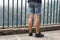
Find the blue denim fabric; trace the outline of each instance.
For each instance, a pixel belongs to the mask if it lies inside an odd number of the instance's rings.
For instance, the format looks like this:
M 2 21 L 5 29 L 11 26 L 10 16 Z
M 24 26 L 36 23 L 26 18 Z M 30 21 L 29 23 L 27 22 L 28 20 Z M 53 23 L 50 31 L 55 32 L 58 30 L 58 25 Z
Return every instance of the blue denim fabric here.
M 42 4 L 40 3 L 33 2 L 29 2 L 29 14 L 41 14 L 41 8 Z

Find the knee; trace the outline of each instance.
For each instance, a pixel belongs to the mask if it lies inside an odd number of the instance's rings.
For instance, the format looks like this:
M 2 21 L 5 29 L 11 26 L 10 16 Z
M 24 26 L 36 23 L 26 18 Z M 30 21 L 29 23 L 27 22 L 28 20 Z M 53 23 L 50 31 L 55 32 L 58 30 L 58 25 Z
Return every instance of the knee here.
M 33 19 L 34 15 L 32 14 L 30 14 L 29 18 L 30 20 Z

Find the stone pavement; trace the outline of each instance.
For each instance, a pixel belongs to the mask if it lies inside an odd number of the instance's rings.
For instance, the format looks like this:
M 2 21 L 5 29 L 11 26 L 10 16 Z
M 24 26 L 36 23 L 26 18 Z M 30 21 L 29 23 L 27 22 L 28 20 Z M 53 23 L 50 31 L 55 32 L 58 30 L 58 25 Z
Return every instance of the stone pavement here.
M 38 38 L 34 37 L 34 35 L 31 37 L 28 36 L 28 34 L 19 34 L 11 35 L 7 35 L 3 36 L 5 35 L 1 36 L 0 35 L 0 40 L 60 40 L 60 30 L 55 30 L 57 31 L 54 31 L 42 32 L 45 36 L 41 38 Z

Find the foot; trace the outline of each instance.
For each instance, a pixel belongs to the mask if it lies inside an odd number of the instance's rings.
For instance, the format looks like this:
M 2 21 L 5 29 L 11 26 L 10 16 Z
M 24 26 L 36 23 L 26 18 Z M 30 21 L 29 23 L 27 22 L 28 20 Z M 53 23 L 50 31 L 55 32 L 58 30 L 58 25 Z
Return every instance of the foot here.
M 38 35 L 36 32 L 35 37 L 44 37 L 44 35 L 40 33 Z
M 29 36 L 33 36 L 33 34 L 31 33 L 29 33 Z

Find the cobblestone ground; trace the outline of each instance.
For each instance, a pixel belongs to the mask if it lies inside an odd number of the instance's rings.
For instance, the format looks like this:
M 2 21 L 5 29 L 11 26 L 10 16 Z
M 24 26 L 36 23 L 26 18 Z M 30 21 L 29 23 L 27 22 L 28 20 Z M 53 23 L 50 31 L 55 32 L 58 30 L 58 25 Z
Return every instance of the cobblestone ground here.
M 44 37 L 40 38 L 36 38 L 34 35 L 31 37 L 28 36 L 28 34 L 20 34 L 10 35 L 0 36 L 0 40 L 60 40 L 60 30 L 56 30 L 58 31 L 52 31 L 46 32 L 42 32 L 44 35 Z

